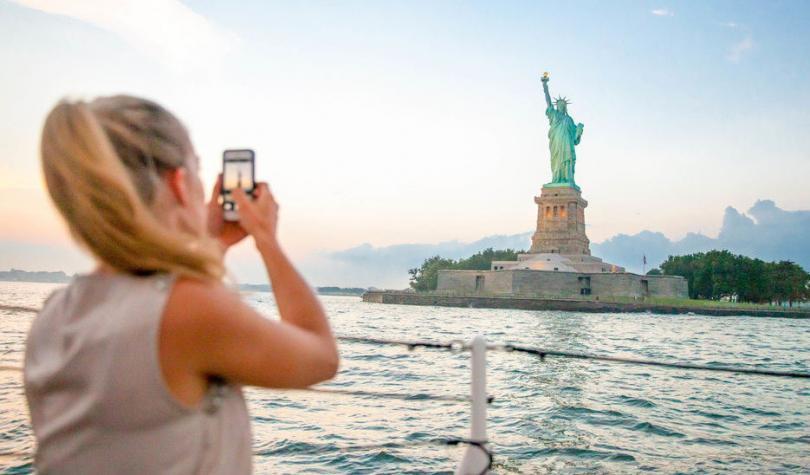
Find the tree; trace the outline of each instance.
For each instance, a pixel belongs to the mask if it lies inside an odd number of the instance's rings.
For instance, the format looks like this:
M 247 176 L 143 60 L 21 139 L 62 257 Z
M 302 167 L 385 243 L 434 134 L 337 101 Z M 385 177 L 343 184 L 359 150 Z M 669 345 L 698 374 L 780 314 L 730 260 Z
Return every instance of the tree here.
M 456 263 L 451 259 L 444 259 L 437 255 L 427 259 L 423 263 L 419 268 L 414 268 L 409 270 L 410 278 L 410 284 L 413 289 L 419 291 L 427 291 L 436 289 L 438 281 L 438 270 L 451 268 Z
M 698 298 L 698 292 L 696 284 L 696 279 L 697 267 L 696 262 L 703 257 L 703 253 L 681 256 L 669 256 L 667 260 L 661 264 L 660 269 L 664 275 L 678 275 L 683 277 L 687 280 L 690 298 Z
M 767 263 L 766 270 L 770 287 L 770 300 L 778 304 L 787 303 L 791 306 L 796 301 L 806 300 L 810 295 L 808 292 L 808 283 L 810 280 L 810 275 L 802 268 L 796 264 L 790 261 L 779 261 L 781 262 Z
M 517 261 L 517 254 L 525 252 L 510 249 L 502 250 L 495 250 L 488 248 L 465 259 L 456 260 L 443 258 L 437 255 L 425 260 L 420 267 L 408 270 L 410 277 L 410 286 L 417 291 L 428 291 L 437 289 L 438 279 L 438 271 L 447 269 L 464 270 L 487 270 L 491 269 L 492 262 L 496 260 L 509 261 Z
M 660 267 L 662 272 L 667 275 L 680 275 L 688 280 L 690 298 L 709 299 L 734 299 L 738 301 L 761 303 L 792 303 L 810 298 L 810 275 L 794 262 L 784 261 L 767 263 L 761 260 L 741 255 L 735 255 L 726 250 L 680 256 L 670 256 Z

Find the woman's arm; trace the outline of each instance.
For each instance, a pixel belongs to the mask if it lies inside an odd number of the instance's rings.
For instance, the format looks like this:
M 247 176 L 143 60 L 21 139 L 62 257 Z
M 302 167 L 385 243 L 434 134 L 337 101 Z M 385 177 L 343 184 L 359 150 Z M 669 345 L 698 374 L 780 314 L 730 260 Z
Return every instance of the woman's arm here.
M 319 336 L 327 347 L 331 347 L 337 357 L 337 350 L 328 321 L 319 301 L 311 288 L 300 275 L 276 243 L 257 243 L 257 247 L 268 271 L 279 312 L 283 321 Z
M 203 388 L 208 376 L 219 376 L 229 381 L 247 385 L 281 388 L 302 388 L 332 378 L 337 371 L 338 361 L 336 346 L 325 321 L 316 325 L 321 330 L 313 331 L 301 325 L 265 318 L 243 302 L 240 296 L 220 283 L 182 279 L 176 282 L 168 301 L 161 327 L 161 365 L 168 384 L 181 400 L 190 401 L 183 394 L 191 388 Z M 310 320 L 317 320 L 318 316 L 307 315 Z M 198 391 L 200 399 L 203 391 Z
M 324 311 L 311 289 L 291 264 L 276 241 L 277 206 L 266 184 L 259 184 L 255 201 L 251 201 L 239 190 L 233 194 L 239 208 L 240 226 L 252 236 L 268 270 L 281 317 L 280 322 L 265 318 L 242 301 L 240 296 L 219 282 L 180 279 L 175 283 L 165 309 L 160 332 L 160 354 L 161 368 L 171 390 L 182 402 L 193 402 L 201 399 L 207 377 L 214 375 L 242 384 L 270 387 L 305 387 L 333 377 L 337 371 L 339 358 L 336 344 Z
M 266 184 L 260 184 L 257 189 L 256 201 L 252 203 L 240 189 L 233 195 L 240 211 L 240 224 L 253 236 L 257 248 L 265 264 L 282 320 L 319 336 L 337 352 L 328 322 L 319 301 L 310 287 L 295 269 L 281 249 L 275 236 L 278 207 Z

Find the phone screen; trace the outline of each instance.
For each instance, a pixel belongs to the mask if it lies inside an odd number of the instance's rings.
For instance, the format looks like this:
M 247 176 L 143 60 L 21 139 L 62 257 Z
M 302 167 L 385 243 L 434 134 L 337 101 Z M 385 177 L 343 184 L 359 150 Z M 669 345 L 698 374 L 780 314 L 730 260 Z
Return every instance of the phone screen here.
M 249 193 L 253 191 L 255 186 L 254 181 L 254 152 L 251 150 L 226 150 L 223 155 L 223 182 L 222 186 L 223 204 L 225 211 L 236 211 L 236 206 L 231 197 L 231 191 L 235 189 L 240 188 Z

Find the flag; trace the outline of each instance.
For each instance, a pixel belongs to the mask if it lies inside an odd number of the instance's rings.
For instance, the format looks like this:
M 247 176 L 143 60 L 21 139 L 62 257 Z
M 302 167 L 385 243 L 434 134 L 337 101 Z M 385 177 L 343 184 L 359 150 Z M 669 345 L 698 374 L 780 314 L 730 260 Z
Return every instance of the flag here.
M 646 255 L 643 255 L 643 264 L 646 265 L 647 263 Z

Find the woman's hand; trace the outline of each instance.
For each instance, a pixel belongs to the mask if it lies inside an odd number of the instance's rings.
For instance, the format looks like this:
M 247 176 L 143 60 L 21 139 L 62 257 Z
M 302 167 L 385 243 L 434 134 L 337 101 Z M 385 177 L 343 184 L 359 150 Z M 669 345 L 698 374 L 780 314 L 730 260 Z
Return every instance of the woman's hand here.
M 225 250 L 239 242 L 247 236 L 247 232 L 242 228 L 238 222 L 230 222 L 224 220 L 224 212 L 221 204 L 219 201 L 222 183 L 222 175 L 220 174 L 216 181 L 208 207 L 208 229 L 210 234 L 214 237 L 219 240 Z
M 276 234 L 278 215 L 278 206 L 266 182 L 259 182 L 256 187 L 254 194 L 255 198 L 251 200 L 243 190 L 237 189 L 232 192 L 232 196 L 238 207 L 241 228 L 254 237 L 257 247 L 270 246 L 277 247 Z

